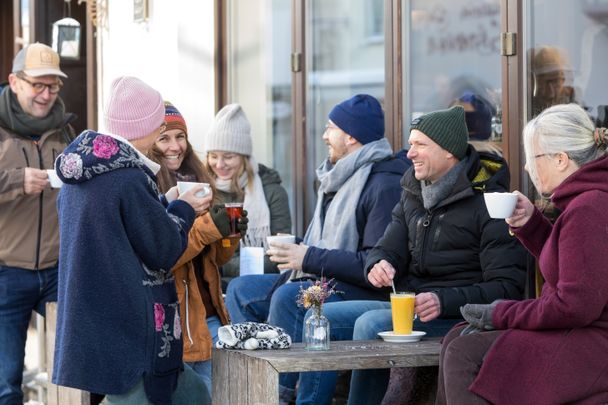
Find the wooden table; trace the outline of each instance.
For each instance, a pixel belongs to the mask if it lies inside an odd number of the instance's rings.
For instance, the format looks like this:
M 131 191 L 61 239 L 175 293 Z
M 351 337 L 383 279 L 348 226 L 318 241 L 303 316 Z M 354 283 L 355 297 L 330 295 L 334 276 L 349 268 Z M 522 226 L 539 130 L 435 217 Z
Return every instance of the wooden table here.
M 306 351 L 301 344 L 294 344 L 289 350 L 237 350 L 213 349 L 213 403 L 220 405 L 267 405 L 278 404 L 278 375 L 283 372 L 294 372 L 409 367 L 438 366 L 440 347 L 440 338 L 431 338 L 415 343 L 388 343 L 381 340 L 359 341 L 343 341 L 331 342 L 330 351 Z

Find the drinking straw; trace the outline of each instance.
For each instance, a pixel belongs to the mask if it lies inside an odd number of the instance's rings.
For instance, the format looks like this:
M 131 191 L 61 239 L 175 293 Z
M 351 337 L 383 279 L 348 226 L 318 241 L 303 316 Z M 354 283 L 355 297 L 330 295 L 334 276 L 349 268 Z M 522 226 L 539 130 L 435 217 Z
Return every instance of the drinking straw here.
M 396 288 L 395 290 L 394 280 L 391 280 L 392 290 L 393 288 L 393 293 L 396 294 Z

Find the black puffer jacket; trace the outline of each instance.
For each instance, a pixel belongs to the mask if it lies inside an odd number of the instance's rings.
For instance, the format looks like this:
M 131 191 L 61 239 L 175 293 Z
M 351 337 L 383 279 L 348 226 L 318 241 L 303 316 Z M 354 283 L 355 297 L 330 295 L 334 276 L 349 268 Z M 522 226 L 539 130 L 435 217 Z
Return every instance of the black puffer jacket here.
M 509 191 L 509 174 L 507 165 L 503 159 L 491 154 L 478 154 L 472 146 L 467 151 L 468 159 L 466 169 L 457 180 L 450 196 L 429 211 L 423 207 L 420 182 L 415 179 L 413 169 L 408 170 L 401 181 L 403 191 L 400 202 L 394 208 L 391 221 L 382 238 L 368 256 L 365 267 L 366 274 L 374 264 L 385 258 L 397 269 L 396 283 L 402 291 L 433 292 L 439 296 L 441 304 L 441 318 L 460 318 L 459 307 L 467 303 L 489 303 L 500 298 L 521 299 L 524 290 L 526 253 L 516 238 L 509 235 L 508 227 L 504 220 L 490 218 L 484 203 L 483 192 Z

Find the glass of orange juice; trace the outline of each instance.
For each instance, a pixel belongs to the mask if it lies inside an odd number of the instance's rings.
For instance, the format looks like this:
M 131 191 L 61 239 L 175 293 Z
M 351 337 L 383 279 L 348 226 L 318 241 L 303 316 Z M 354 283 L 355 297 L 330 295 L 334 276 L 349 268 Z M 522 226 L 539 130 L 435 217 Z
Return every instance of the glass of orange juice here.
M 414 314 L 415 292 L 398 292 L 396 293 L 391 293 L 390 295 L 393 327 L 393 332 L 396 334 L 404 334 L 408 335 L 412 333 Z

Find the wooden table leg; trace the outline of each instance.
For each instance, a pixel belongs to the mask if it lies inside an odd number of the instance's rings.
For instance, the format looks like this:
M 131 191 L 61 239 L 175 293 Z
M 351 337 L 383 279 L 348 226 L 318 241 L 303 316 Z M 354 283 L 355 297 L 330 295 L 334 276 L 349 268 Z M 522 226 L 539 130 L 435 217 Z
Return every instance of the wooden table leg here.
M 269 405 L 278 404 L 279 400 L 278 389 L 278 378 L 279 374 L 276 369 L 265 360 L 248 357 L 243 355 L 238 351 L 214 349 L 212 354 L 213 382 L 213 404 L 222 405 L 226 404 L 243 405 Z

